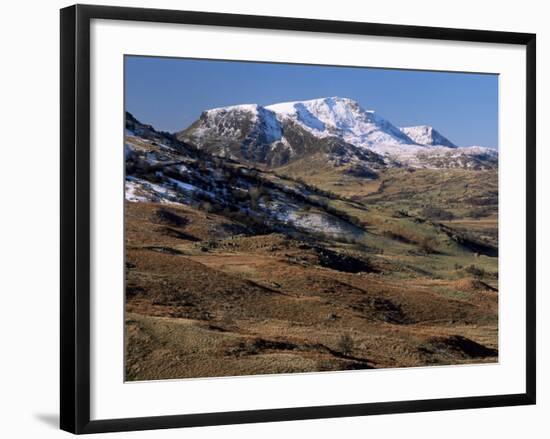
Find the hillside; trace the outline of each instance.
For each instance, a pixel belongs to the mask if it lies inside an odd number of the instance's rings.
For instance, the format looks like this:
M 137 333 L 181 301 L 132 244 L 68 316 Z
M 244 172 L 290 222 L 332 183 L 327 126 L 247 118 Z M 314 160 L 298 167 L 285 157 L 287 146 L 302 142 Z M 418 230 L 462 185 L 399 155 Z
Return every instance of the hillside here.
M 132 380 L 279 373 L 492 362 L 498 358 L 498 241 L 491 231 L 496 225 L 496 203 L 491 182 L 497 174 L 495 170 L 451 169 L 428 169 L 398 166 L 365 147 L 345 143 L 345 148 L 367 154 L 362 163 L 376 177 L 343 171 L 358 163 L 337 164 L 328 159 L 324 144 L 312 141 L 301 157 L 281 168 L 214 154 L 207 148 L 182 141 L 180 135 L 159 132 L 127 114 L 125 143 L 126 163 L 126 378 Z M 234 148 L 230 138 L 218 147 Z M 481 216 L 471 214 L 483 205 Z M 304 136 L 310 134 L 307 129 L 299 128 Z M 452 213 L 452 218 L 434 209 Z

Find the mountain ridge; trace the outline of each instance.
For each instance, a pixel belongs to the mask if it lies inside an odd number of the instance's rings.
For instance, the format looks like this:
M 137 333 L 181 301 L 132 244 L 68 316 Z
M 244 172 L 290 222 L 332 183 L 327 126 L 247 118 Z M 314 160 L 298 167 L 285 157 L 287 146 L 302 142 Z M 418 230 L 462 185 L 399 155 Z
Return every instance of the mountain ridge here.
M 175 134 L 178 139 L 190 143 L 213 154 L 263 165 L 274 168 L 288 164 L 313 154 L 326 153 L 329 161 L 337 162 L 336 157 L 346 157 L 346 163 L 361 162 L 367 166 L 382 162 L 387 166 L 405 166 L 423 168 L 453 168 L 492 169 L 498 166 L 498 152 L 488 147 L 459 147 L 433 127 L 428 125 L 400 128 L 374 111 L 364 109 L 353 99 L 334 96 L 309 100 L 285 102 L 264 106 L 257 104 L 242 104 L 205 110 L 195 122 L 185 129 Z M 368 158 L 360 157 L 359 151 L 368 152 Z

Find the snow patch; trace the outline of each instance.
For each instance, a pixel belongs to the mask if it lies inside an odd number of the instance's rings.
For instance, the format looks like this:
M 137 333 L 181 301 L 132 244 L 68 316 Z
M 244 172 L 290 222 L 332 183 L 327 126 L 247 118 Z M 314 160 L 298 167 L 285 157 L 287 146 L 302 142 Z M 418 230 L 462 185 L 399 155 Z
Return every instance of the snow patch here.
M 179 189 L 183 191 L 190 192 L 200 191 L 200 189 L 195 186 L 172 178 L 168 178 L 168 182 L 169 181 L 173 184 Z

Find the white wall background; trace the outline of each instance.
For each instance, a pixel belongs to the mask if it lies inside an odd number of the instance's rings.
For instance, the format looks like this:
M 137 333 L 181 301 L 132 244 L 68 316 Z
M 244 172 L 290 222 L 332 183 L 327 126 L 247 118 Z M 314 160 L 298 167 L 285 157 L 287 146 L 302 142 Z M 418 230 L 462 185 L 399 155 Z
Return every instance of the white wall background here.
M 4 3 L 1 14 L 0 118 L 2 130 L 0 148 L 0 435 L 7 438 L 30 437 L 60 437 L 67 434 L 57 430 L 58 413 L 58 320 L 59 246 L 58 242 L 59 182 L 58 116 L 59 92 L 58 9 L 71 3 L 57 0 L 47 2 L 27 1 Z M 104 435 L 111 437 L 169 438 L 174 437 L 204 438 L 307 437 L 329 438 L 337 436 L 430 438 L 525 437 L 541 438 L 550 436 L 550 381 L 544 372 L 548 369 L 548 321 L 543 317 L 549 306 L 543 295 L 550 286 L 550 257 L 544 250 L 550 243 L 550 234 L 542 225 L 550 220 L 550 213 L 547 199 L 550 192 L 550 175 L 544 172 L 545 164 L 550 164 L 550 153 L 544 147 L 550 139 L 546 122 L 550 117 L 550 41 L 549 10 L 543 1 L 525 0 L 520 2 L 465 0 L 454 2 L 423 0 L 386 0 L 382 2 L 343 0 L 336 2 L 325 0 L 312 1 L 280 0 L 268 2 L 249 0 L 221 0 L 93 1 L 89 3 L 271 15 L 514 31 L 537 33 L 538 43 L 538 229 L 539 402 L 537 406 L 293 422 Z

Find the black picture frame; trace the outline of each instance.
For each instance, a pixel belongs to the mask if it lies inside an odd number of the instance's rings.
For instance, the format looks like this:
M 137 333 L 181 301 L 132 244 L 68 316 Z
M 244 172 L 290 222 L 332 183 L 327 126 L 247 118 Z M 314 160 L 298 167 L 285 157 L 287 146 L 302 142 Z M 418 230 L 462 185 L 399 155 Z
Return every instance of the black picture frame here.
M 535 404 L 536 397 L 535 244 L 535 215 L 536 71 L 536 34 L 412 26 L 275 17 L 119 7 L 76 5 L 61 9 L 61 61 L 60 65 L 61 103 L 61 244 L 61 348 L 60 427 L 75 434 L 154 429 L 341 417 Z M 355 404 L 212 413 L 188 414 L 120 419 L 90 420 L 90 144 L 90 23 L 92 19 L 120 20 L 298 31 L 460 41 L 512 44 L 526 46 L 526 126 L 527 168 L 526 293 L 526 392 L 517 394 Z

